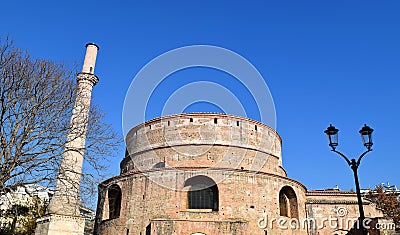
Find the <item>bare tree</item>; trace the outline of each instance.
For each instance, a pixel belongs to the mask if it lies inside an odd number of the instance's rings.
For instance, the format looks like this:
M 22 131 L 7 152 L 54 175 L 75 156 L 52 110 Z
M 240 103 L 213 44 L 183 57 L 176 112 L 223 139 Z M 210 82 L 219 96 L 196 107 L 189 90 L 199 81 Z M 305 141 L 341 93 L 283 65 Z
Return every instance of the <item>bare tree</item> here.
M 383 213 L 386 219 L 392 219 L 396 226 L 396 231 L 400 230 L 400 202 L 398 199 L 399 196 L 394 192 L 392 191 L 387 191 L 381 186 L 383 185 L 379 185 L 375 187 L 375 190 L 371 190 L 367 196 L 370 200 L 376 203 L 376 208 L 382 210 Z
M 70 130 L 71 117 L 76 95 L 76 77 L 74 71 L 64 65 L 40 59 L 32 59 L 29 54 L 14 46 L 7 38 L 5 41 L 0 41 L 0 184 L 0 195 L 14 190 L 19 186 L 30 184 L 40 184 L 44 186 L 53 186 L 60 169 L 61 158 L 68 140 L 67 135 Z M 81 178 L 82 182 L 80 188 L 86 192 L 82 195 L 91 195 L 95 192 L 94 187 L 102 177 L 105 169 L 108 164 L 107 160 L 115 151 L 121 142 L 121 138 L 115 133 L 111 127 L 103 121 L 103 113 L 92 104 L 88 120 L 84 120 L 88 127 L 86 134 L 78 129 L 72 131 L 86 136 L 85 159 L 84 166 L 89 168 L 84 171 Z M 83 151 L 81 148 L 75 151 Z

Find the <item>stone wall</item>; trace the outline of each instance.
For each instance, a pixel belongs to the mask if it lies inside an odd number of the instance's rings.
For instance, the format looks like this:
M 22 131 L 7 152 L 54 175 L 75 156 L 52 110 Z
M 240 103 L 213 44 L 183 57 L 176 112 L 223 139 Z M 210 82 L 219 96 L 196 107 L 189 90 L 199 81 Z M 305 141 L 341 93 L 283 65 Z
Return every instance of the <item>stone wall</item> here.
M 219 114 L 186 114 L 167 116 L 151 120 L 132 129 L 126 137 L 128 156 L 121 162 L 121 172 L 124 173 L 133 170 L 145 171 L 157 167 L 157 164 L 163 164 L 168 167 L 197 167 L 242 169 L 265 172 L 282 175 L 286 175 L 281 163 L 281 140 L 279 136 L 272 128 L 253 120 L 235 116 Z
M 246 234 L 257 235 L 265 235 L 264 229 L 258 227 L 259 220 L 264 218 L 265 214 L 270 218 L 279 219 L 279 191 L 284 186 L 290 186 L 296 192 L 299 218 L 306 218 L 304 206 L 306 201 L 305 194 L 306 190 L 304 186 L 293 180 L 281 176 L 264 173 L 254 173 L 243 170 L 230 171 L 220 170 L 209 170 L 200 174 L 218 180 L 223 175 L 224 180 L 217 183 L 219 194 L 219 211 L 188 209 L 187 200 L 187 190 L 183 185 L 186 180 L 199 174 L 195 171 L 159 170 L 145 173 L 136 173 L 115 178 L 103 183 L 105 188 L 117 183 L 121 188 L 123 193 L 121 214 L 119 218 L 109 220 L 106 214 L 99 215 L 100 234 L 125 234 L 129 228 L 129 234 L 146 234 L 146 228 L 154 220 L 165 220 L 177 225 L 172 233 L 162 233 L 166 234 L 187 234 L 179 233 L 179 229 L 184 229 L 183 223 L 193 221 L 201 222 L 214 221 L 209 224 L 240 223 L 246 223 Z M 180 186 L 180 190 L 173 190 L 166 188 L 151 180 L 157 177 L 163 177 L 169 174 Z M 306 234 L 305 229 L 281 231 L 273 221 L 271 226 L 266 227 L 270 234 Z M 105 213 L 107 210 L 107 202 L 99 206 Z M 220 230 L 220 234 L 231 234 L 229 230 Z M 101 196 L 107 201 L 107 191 Z M 188 225 L 187 230 L 194 227 Z M 197 229 L 196 224 L 193 231 Z M 202 231 L 206 234 L 214 234 L 209 233 Z

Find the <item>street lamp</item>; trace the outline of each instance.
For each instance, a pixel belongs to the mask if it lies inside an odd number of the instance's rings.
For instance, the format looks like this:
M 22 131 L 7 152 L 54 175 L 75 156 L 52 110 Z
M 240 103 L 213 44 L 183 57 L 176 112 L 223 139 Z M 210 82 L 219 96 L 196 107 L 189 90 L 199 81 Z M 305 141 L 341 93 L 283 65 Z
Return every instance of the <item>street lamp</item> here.
M 345 160 L 351 168 L 353 170 L 356 188 L 360 216 L 360 220 L 362 224 L 362 230 L 364 235 L 366 235 L 367 231 L 364 227 L 364 219 L 365 219 L 360 190 L 358 176 L 358 169 L 361 160 L 368 152 L 372 151 L 372 146 L 373 144 L 372 139 L 372 135 L 373 129 L 365 124 L 359 132 L 362 138 L 363 143 L 367 150 L 361 154 L 357 160 L 353 158 L 353 159 L 349 160 L 344 154 L 336 150 L 336 148 L 338 145 L 338 134 L 339 130 L 335 128 L 331 123 L 330 126 L 324 131 L 327 135 L 329 140 L 329 145 L 332 149 L 332 151 L 338 154 L 345 159 Z

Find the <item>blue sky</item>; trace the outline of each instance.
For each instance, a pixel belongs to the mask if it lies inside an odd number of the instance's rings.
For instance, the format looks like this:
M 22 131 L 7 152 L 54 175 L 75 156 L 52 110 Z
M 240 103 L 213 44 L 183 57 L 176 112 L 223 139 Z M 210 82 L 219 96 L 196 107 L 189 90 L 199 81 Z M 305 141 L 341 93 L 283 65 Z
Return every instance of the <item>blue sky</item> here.
M 332 122 L 340 131 L 339 149 L 350 156 L 357 156 L 364 150 L 358 131 L 365 122 L 374 128 L 374 151 L 366 156 L 361 163 L 359 175 L 362 188 L 389 181 L 393 184 L 400 184 L 399 153 L 400 113 L 399 109 L 400 93 L 400 4 L 399 0 L 385 1 L 210 1 L 15 1 L 2 2 L 0 36 L 8 35 L 16 41 L 16 45 L 29 50 L 32 56 L 80 66 L 83 60 L 84 46 L 87 42 L 96 42 L 100 47 L 96 69 L 100 81 L 94 90 L 94 99 L 107 113 L 107 120 L 122 134 L 121 116 L 125 95 L 132 80 L 144 65 L 159 55 L 175 48 L 199 44 L 214 45 L 232 50 L 250 61 L 262 75 L 274 99 L 277 118 L 277 129 L 283 140 L 283 162 L 289 177 L 298 180 L 311 189 L 328 188 L 337 185 L 342 189 L 354 188 L 352 172 L 341 158 L 330 151 L 323 131 Z M 216 77 L 225 75 L 216 71 L 193 69 L 170 77 Z M 124 152 L 122 147 L 110 171 L 116 175 Z M 214 106 L 198 105 L 191 107 L 191 111 L 217 110 Z M 165 97 L 169 92 L 166 85 L 159 97 Z

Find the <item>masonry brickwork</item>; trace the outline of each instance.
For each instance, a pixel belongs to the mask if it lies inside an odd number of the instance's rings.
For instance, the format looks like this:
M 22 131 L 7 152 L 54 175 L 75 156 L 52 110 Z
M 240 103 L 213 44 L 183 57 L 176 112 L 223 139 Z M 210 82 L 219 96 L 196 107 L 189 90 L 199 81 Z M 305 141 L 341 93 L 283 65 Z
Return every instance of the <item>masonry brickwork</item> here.
M 318 219 L 329 215 L 356 218 L 358 212 L 355 193 L 336 191 L 311 191 L 298 181 L 288 178 L 282 165 L 281 138 L 275 130 L 257 121 L 232 115 L 205 113 L 189 113 L 161 117 L 146 122 L 133 128 L 126 137 L 127 153 L 120 165 L 121 174 L 106 181 L 99 185 L 99 198 L 96 218 L 95 233 L 114 235 L 119 234 L 152 235 L 205 234 L 270 235 L 287 234 L 295 235 L 318 234 L 333 234 L 342 232 L 328 227 L 314 229 L 308 226 L 284 229 L 277 223 L 279 219 L 287 221 L 286 227 L 292 221 L 305 221 L 310 218 Z M 217 199 L 217 208 L 191 209 L 188 200 L 188 195 L 191 186 L 186 183 L 197 177 L 205 177 L 215 183 L 218 190 Z M 366 216 L 378 217 L 382 215 L 371 203 L 365 202 Z M 120 199 L 116 208 L 113 188 L 120 189 Z

